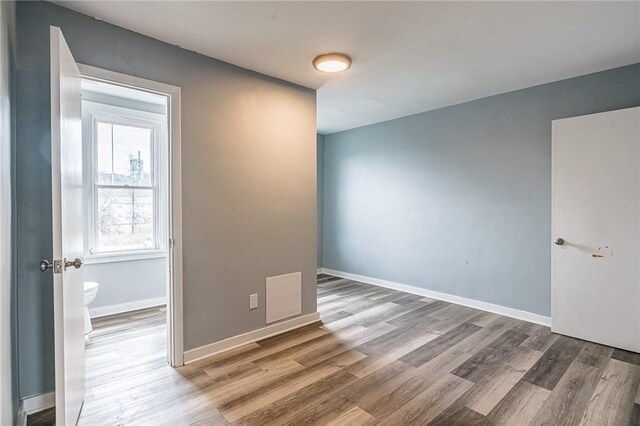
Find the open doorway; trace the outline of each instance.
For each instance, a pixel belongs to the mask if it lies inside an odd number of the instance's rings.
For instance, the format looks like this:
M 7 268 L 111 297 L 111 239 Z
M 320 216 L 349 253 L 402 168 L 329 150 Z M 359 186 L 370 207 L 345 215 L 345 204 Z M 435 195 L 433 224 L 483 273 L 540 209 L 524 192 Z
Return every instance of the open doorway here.
M 116 382 L 120 374 L 131 375 L 139 363 L 167 362 L 167 310 L 169 282 L 169 141 L 168 96 L 93 78 L 84 77 L 81 84 L 82 93 L 84 271 L 84 309 L 87 389 L 91 391 Z
M 166 307 L 169 272 L 168 263 L 169 234 L 168 225 L 168 160 L 167 97 L 145 91 L 87 78 L 82 79 L 83 174 L 83 200 L 85 305 L 85 335 L 88 343 L 93 333 L 92 320 L 125 314 L 147 308 Z
M 180 90 L 176 87 L 92 67 L 80 65 L 82 97 L 84 250 L 86 371 L 86 396 L 81 418 L 87 420 L 101 411 L 100 394 L 116 392 L 122 380 L 153 368 L 183 365 L 182 332 L 182 306 L 180 160 Z
M 107 391 L 118 384 L 118 379 L 138 374 L 140 368 L 182 366 L 181 251 L 179 245 L 181 239 L 179 119 L 180 88 L 96 68 L 80 65 L 82 77 L 83 191 L 86 370 L 86 397 L 82 418 L 88 418 L 98 410 L 100 404 L 92 404 L 92 395 Z
M 123 337 L 128 330 L 134 335 L 156 336 L 154 357 L 161 354 L 171 366 L 183 366 L 182 307 L 182 273 L 180 109 L 180 87 L 79 64 L 82 77 L 83 161 L 85 229 L 84 238 L 86 267 L 84 281 L 97 283 L 98 291 L 92 304 L 87 305 L 93 330 L 88 336 L 89 345 L 100 346 L 99 335 Z

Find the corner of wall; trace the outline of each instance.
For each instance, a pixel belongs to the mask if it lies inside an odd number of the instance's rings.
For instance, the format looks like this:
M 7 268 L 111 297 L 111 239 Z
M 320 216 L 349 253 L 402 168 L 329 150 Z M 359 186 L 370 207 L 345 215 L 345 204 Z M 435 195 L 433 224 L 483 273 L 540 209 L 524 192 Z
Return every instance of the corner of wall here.
M 320 134 L 317 134 L 317 223 L 317 268 L 319 269 L 323 267 L 323 243 L 324 221 L 324 135 Z

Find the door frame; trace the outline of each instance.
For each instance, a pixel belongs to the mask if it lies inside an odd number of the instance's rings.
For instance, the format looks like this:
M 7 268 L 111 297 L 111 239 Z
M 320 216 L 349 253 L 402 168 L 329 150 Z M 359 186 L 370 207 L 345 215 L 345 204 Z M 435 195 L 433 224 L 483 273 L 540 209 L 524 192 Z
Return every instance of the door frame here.
M 183 308 L 183 266 L 182 235 L 181 132 L 181 91 L 180 87 L 141 78 L 82 64 L 78 64 L 82 76 L 88 78 L 135 89 L 140 89 L 168 97 L 168 115 L 169 201 L 169 277 L 167 284 L 167 312 L 168 362 L 173 367 L 184 366 Z

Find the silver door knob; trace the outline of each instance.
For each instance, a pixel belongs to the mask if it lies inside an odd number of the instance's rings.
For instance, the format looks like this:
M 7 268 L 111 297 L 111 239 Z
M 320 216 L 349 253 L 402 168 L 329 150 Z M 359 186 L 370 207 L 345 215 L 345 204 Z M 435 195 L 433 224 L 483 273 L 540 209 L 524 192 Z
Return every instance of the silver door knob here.
M 40 271 L 45 272 L 49 269 L 52 269 L 54 265 L 50 262 L 47 260 L 42 260 L 39 265 L 39 267 Z
M 70 267 L 74 267 L 75 269 L 79 269 L 82 265 L 83 263 L 81 259 L 77 258 L 72 261 L 70 261 L 65 258 L 64 264 L 64 268 L 65 270 Z
M 553 242 L 557 245 L 563 245 L 565 242 L 566 241 L 562 238 L 558 238 Z

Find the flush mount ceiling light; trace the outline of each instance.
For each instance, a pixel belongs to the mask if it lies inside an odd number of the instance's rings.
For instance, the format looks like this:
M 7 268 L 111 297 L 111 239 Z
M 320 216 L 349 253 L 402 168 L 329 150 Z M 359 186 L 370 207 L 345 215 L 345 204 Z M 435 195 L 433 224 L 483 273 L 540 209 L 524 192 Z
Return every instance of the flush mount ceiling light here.
M 351 58 L 346 55 L 338 53 L 331 53 L 329 54 L 321 55 L 315 58 L 312 63 L 314 68 L 319 71 L 329 73 L 335 73 L 344 71 L 348 70 L 351 66 Z

